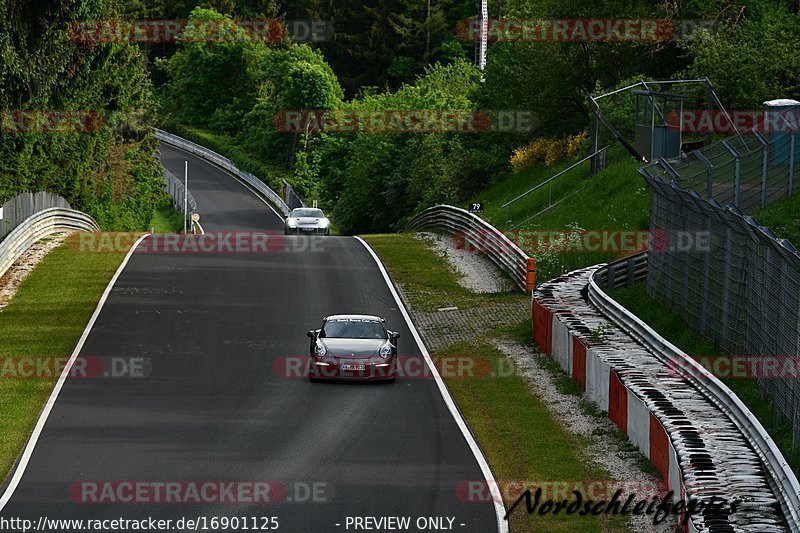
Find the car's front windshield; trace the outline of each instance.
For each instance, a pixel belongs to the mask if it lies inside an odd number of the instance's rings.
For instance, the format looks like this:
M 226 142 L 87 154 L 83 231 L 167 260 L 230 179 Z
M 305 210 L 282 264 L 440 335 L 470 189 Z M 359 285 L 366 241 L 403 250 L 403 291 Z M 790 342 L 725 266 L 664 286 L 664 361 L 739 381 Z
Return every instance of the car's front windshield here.
M 386 334 L 385 329 L 381 323 L 373 320 L 363 319 L 331 319 L 326 322 L 320 334 L 321 337 L 328 338 L 378 339 L 386 339 Z
M 323 218 L 324 216 L 323 212 L 319 209 L 297 209 L 291 212 L 291 217 L 296 218 L 302 217 L 319 218 Z

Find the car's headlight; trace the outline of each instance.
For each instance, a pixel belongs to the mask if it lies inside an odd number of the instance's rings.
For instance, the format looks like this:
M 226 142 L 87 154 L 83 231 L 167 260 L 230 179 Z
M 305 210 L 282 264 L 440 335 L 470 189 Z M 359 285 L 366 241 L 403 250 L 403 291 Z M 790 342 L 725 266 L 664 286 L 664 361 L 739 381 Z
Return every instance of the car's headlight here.
M 325 346 L 320 343 L 317 343 L 315 347 L 314 352 L 317 358 L 322 358 L 326 355 L 327 351 L 325 347 Z
M 325 218 L 320 220 L 320 227 L 325 228 L 327 228 L 330 224 L 329 219 Z
M 290 218 L 286 220 L 289 227 L 296 227 L 297 225 L 297 220 L 295 219 Z
M 381 348 L 379 352 L 380 356 L 385 359 L 391 356 L 392 352 L 392 347 L 388 344 L 384 344 Z

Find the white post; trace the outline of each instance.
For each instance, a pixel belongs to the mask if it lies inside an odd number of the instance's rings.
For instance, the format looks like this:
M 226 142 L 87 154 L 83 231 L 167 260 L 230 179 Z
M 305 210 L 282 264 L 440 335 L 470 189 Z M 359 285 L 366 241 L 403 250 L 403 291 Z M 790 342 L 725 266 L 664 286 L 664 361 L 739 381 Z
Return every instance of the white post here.
M 187 228 L 188 206 L 188 161 L 185 161 L 185 172 L 184 195 L 184 207 L 183 211 L 184 217 L 184 236 L 187 232 Z
M 480 25 L 480 35 L 478 65 L 479 70 L 484 71 L 486 60 L 486 52 L 488 37 L 488 5 L 487 0 L 481 0 Z

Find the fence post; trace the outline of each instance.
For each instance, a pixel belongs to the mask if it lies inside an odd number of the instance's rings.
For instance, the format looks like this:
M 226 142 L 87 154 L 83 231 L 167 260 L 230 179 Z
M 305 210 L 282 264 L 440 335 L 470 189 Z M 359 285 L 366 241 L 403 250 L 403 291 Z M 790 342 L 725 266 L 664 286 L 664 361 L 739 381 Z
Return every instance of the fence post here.
M 722 145 L 725 146 L 734 157 L 735 159 L 735 176 L 734 197 L 734 201 L 733 203 L 735 207 L 739 208 L 740 189 L 740 155 L 738 151 L 734 149 L 727 140 L 722 140 Z M 790 181 L 791 179 L 791 172 L 790 174 Z
M 704 156 L 700 150 L 695 150 L 691 153 L 706 167 L 707 185 L 707 198 L 713 198 L 713 166 L 708 159 Z
M 616 265 L 612 263 L 607 266 L 607 286 L 610 290 L 615 288 L 615 275 Z
M 762 169 L 761 196 L 761 206 L 762 208 L 766 207 L 767 185 L 767 176 L 768 160 L 769 144 L 760 132 L 759 132 L 754 129 L 753 132 L 763 146 Z
M 590 165 L 590 176 L 594 176 L 597 172 L 597 153 L 596 153 L 599 148 L 599 108 L 595 107 L 593 122 L 592 137 L 592 152 L 595 154 L 592 158 Z M 597 106 L 596 102 L 594 106 Z
M 795 134 L 793 131 L 790 135 L 790 144 L 789 167 L 789 181 L 788 186 L 789 188 L 788 195 L 791 196 L 793 192 L 793 181 L 795 161 Z
M 629 258 L 627 262 L 627 287 L 633 287 L 635 280 L 635 261 L 633 258 Z

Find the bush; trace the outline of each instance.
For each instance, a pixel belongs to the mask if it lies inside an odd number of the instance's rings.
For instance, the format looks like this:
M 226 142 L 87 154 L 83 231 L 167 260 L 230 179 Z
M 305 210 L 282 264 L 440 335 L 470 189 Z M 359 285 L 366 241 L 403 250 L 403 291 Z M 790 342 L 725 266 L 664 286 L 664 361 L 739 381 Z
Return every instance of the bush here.
M 587 138 L 587 133 L 583 132 L 576 135 L 569 135 L 561 139 L 541 137 L 535 139 L 527 145 L 514 150 L 510 160 L 513 172 L 516 173 L 526 168 L 542 164 L 551 166 L 563 160 L 574 156 L 579 153 Z

